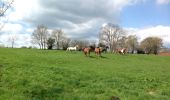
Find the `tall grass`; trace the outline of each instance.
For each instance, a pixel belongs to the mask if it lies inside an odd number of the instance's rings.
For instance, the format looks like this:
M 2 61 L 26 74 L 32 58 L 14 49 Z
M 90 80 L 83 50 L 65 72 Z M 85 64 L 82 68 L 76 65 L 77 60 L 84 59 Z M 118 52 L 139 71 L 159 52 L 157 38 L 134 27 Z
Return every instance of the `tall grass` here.
M 122 100 L 170 100 L 170 57 L 159 56 L 151 55 L 124 55 L 108 54 L 110 53 L 103 54 L 101 58 L 96 57 L 92 52 L 91 57 L 85 57 L 82 52 L 74 52 L 58 51 L 54 50 L 50 51 L 46 50 L 22 49 L 13 49 L 1 48 L 0 51 L 0 100 L 109 100 L 113 96 L 119 97 Z

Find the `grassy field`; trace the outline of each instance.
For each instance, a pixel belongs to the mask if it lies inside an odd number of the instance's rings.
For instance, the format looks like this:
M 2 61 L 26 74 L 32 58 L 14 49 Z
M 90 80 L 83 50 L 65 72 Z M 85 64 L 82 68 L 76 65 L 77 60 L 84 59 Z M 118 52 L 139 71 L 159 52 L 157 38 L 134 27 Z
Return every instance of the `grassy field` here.
M 0 48 L 0 100 L 109 100 L 113 96 L 119 97 L 122 100 L 170 100 L 170 57 L 166 56 L 144 55 L 127 55 L 103 54 L 103 58 L 98 58 L 92 53 L 91 57 L 85 57 L 82 52 L 74 52 L 58 51 L 54 50 L 50 51 L 46 50 L 19 49 L 14 49 Z

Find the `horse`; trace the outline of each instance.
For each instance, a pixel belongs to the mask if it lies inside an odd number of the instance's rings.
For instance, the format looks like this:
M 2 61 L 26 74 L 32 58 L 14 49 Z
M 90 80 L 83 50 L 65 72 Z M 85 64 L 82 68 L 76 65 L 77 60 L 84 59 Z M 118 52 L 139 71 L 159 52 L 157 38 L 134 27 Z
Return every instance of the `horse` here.
M 116 50 L 119 54 L 125 54 L 126 52 L 126 48 L 120 48 Z
M 74 46 L 76 47 L 69 47 L 68 46 L 67 51 L 76 51 L 78 47 L 78 45 Z
M 96 52 L 94 53 L 98 56 L 101 56 L 102 49 L 100 47 L 96 47 L 94 51 Z
M 109 47 L 107 46 L 105 47 L 100 47 L 102 53 L 106 53 Z
M 90 47 L 86 47 L 82 49 L 84 50 L 83 51 L 86 57 L 89 56 L 90 56 L 90 52 L 91 48 Z

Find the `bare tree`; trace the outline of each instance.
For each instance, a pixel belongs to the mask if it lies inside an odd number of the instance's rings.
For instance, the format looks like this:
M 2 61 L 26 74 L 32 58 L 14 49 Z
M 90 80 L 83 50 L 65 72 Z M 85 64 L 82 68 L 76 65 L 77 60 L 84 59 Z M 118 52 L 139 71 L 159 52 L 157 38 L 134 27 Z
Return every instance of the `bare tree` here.
M 48 38 L 48 31 L 46 26 L 42 25 L 38 25 L 37 27 L 32 34 L 32 43 L 37 44 L 39 45 L 40 49 L 45 49 L 46 47 L 47 42 Z
M 162 39 L 158 37 L 148 37 L 144 39 L 141 43 L 141 48 L 148 54 L 152 54 L 150 53 L 157 54 L 158 54 L 158 50 L 161 48 L 163 43 L 162 44 Z
M 55 40 L 57 48 L 58 49 L 60 49 L 60 47 L 62 40 L 64 32 L 63 33 L 62 29 L 56 29 L 52 31 L 52 36 Z
M 117 47 L 121 48 L 128 47 L 126 45 L 127 37 L 126 36 L 122 36 L 118 41 L 117 44 L 118 46 Z
M 118 44 L 120 43 L 118 43 L 121 38 L 125 35 L 125 31 L 117 25 L 109 23 L 109 24 L 106 25 L 102 27 L 102 28 L 99 34 L 99 43 L 102 43 L 108 46 L 109 46 L 110 50 L 112 51 L 116 49 L 119 45 Z
M 129 35 L 127 38 L 126 44 L 128 48 L 131 52 L 132 53 L 134 53 L 135 49 L 139 48 L 138 47 L 138 39 L 136 35 Z
M 65 50 L 69 47 L 71 40 L 71 39 L 64 37 L 63 36 L 61 43 L 62 49 Z
M 11 48 L 13 48 L 16 40 L 17 40 L 17 36 L 15 35 L 9 35 L 8 40 L 11 44 Z
M 89 43 L 91 46 L 96 47 L 97 46 L 97 42 L 94 40 L 90 40 Z
M 4 17 L 6 12 L 11 6 L 14 1 L 15 0 L 0 0 L 0 22 L 3 16 Z M 0 30 L 3 28 L 4 24 L 5 23 L 0 23 Z
M 77 44 L 80 51 L 82 48 L 90 46 L 90 42 L 86 40 L 72 40 L 71 42 L 71 46 L 76 46 Z

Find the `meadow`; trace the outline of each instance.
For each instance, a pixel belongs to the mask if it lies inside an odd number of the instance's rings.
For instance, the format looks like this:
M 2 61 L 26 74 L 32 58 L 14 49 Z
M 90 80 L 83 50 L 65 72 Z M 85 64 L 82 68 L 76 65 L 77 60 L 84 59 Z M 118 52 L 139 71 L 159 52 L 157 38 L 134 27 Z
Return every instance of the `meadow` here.
M 110 100 L 112 96 L 118 97 L 122 100 L 170 100 L 170 56 L 148 55 L 132 55 L 128 54 L 124 55 L 112 54 L 108 53 L 104 54 L 103 53 L 101 58 L 96 57 L 92 52 L 90 57 L 85 57 L 82 52 L 70 52 L 54 50 L 49 51 L 49 50 L 23 49 L 0 48 L 0 100 Z

